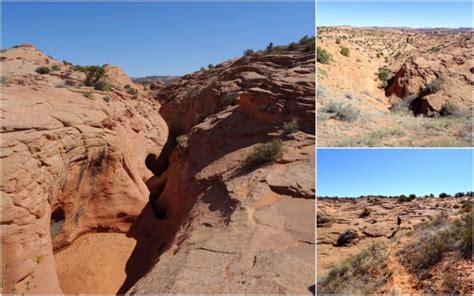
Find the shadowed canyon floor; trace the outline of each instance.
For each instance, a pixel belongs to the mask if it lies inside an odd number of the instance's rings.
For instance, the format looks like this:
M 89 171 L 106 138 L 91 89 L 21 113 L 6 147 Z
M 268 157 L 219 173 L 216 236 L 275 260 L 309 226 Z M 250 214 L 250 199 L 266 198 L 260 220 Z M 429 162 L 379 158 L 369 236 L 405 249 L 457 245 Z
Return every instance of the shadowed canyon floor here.
M 398 29 L 393 28 L 319 27 L 318 32 L 318 61 L 317 65 L 318 79 L 318 146 L 394 146 L 398 147 L 415 146 L 472 146 L 472 93 L 473 89 L 472 72 L 472 31 Z
M 400 202 L 395 198 L 371 198 L 350 199 L 318 199 L 317 225 L 317 262 L 318 294 L 361 293 L 419 294 L 430 293 L 472 293 L 472 288 L 472 223 L 472 197 L 452 198 L 419 198 L 406 202 Z M 401 226 L 397 226 L 397 216 L 401 217 Z
M 3 252 L 2 267 L 4 293 L 228 293 L 236 292 L 309 293 L 314 283 L 314 160 L 315 139 L 314 134 L 314 38 L 303 38 L 295 48 L 279 47 L 269 51 L 250 54 L 167 82 L 134 83 L 118 68 L 113 66 L 81 67 L 58 61 L 27 44 L 9 49 L 2 53 L 3 78 L 2 173 Z

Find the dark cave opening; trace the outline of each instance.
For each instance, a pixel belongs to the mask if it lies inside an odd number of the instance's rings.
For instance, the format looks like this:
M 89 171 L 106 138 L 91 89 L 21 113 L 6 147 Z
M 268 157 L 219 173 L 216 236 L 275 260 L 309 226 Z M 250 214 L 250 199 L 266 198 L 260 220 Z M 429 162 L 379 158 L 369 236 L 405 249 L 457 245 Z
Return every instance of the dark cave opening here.
M 59 207 L 58 207 L 52 212 L 50 222 L 50 226 L 51 236 L 54 236 L 62 232 L 64 226 L 65 218 L 65 213 L 64 209 L 60 206 Z

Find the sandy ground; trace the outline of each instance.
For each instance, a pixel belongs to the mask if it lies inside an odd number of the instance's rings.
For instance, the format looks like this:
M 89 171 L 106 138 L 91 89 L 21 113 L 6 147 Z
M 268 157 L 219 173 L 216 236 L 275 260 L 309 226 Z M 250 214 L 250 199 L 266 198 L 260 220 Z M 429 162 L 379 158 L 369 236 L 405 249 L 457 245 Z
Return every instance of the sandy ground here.
M 124 234 L 114 233 L 92 233 L 80 237 L 70 246 L 61 250 L 55 254 L 56 266 L 61 287 L 64 293 L 70 294 L 74 293 L 115 294 L 123 283 L 126 277 L 125 268 L 126 263 L 136 244 L 135 239 L 126 237 Z

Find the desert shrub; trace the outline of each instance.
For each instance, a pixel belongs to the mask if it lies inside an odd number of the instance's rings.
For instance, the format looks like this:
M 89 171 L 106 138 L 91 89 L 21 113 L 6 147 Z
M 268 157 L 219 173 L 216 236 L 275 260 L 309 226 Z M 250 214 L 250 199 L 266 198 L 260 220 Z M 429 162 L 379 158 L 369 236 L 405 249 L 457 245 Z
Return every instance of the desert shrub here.
M 111 101 L 111 97 L 107 96 L 105 96 L 104 95 L 103 100 L 107 103 Z
M 98 80 L 94 85 L 94 87 L 96 90 L 105 91 L 109 91 L 111 90 L 111 86 L 110 85 L 107 81 L 102 80 Z
M 461 202 L 461 212 L 464 213 L 469 213 L 473 210 L 472 209 L 473 202 L 469 200 L 465 200 Z
M 284 122 L 283 125 L 283 129 L 285 133 L 293 133 L 299 130 L 300 126 L 299 125 L 299 119 L 297 118 L 293 118 L 292 120 L 288 122 Z
M 429 51 L 432 52 L 437 52 L 441 49 L 438 47 L 432 47 L 432 49 L 431 47 Z
M 397 253 L 401 263 L 411 271 L 414 272 L 428 268 L 440 261 L 445 253 L 450 252 L 456 252 L 469 259 L 472 255 L 472 221 L 474 217 L 474 213 L 470 212 L 455 220 L 448 223 L 448 218 L 443 218 L 434 220 L 430 223 L 423 226 L 414 238 L 408 242 L 406 246 Z
M 378 243 L 370 246 L 356 255 L 349 258 L 329 271 L 318 279 L 317 285 L 318 289 L 318 294 L 325 295 L 355 295 L 372 294 L 376 291 L 380 290 L 391 278 L 393 272 L 389 269 L 388 262 L 388 256 L 385 245 Z
M 50 73 L 50 68 L 48 67 L 42 66 L 35 69 L 37 70 L 35 70 L 37 73 L 42 75 Z
M 444 193 L 440 193 L 439 196 L 439 198 L 445 198 L 450 197 L 450 195 L 446 193 L 442 192 Z
M 401 56 L 401 54 L 399 50 L 394 56 L 394 59 L 396 59 Z
M 271 53 L 273 49 L 274 46 L 272 42 L 271 42 L 267 45 L 266 50 L 267 53 Z
M 247 158 L 245 159 L 244 163 L 244 167 L 248 169 L 254 169 L 277 160 L 282 154 L 282 148 L 283 144 L 281 140 L 275 139 L 270 142 L 262 144 L 257 145 Z
M 228 92 L 222 97 L 222 101 L 227 105 L 236 105 L 238 101 L 239 95 L 238 93 L 234 92 Z
M 338 36 L 336 39 L 336 44 L 339 44 L 337 45 L 341 44 L 341 40 Z
M 390 108 L 391 111 L 397 113 L 410 113 L 410 107 L 411 103 L 418 97 L 415 95 L 409 95 L 403 99 L 393 104 Z
M 441 277 L 442 283 L 443 292 L 449 295 L 459 294 L 459 289 L 456 277 L 450 272 L 448 271 L 444 271 Z
M 364 218 L 369 216 L 371 212 L 370 211 L 366 206 L 360 214 L 359 213 L 359 218 Z
M 317 47 L 317 62 L 321 63 L 322 64 L 329 64 L 331 59 L 331 56 L 326 50 L 319 47 Z
M 350 55 L 350 49 L 346 47 L 342 47 L 340 51 L 340 53 L 344 56 L 349 57 Z
M 379 140 L 389 137 L 394 137 L 401 136 L 405 135 L 404 131 L 403 131 L 398 128 L 382 128 L 380 129 L 379 129 L 369 133 L 365 140 L 365 142 L 370 143 L 374 143 Z
M 212 64 L 208 64 L 208 68 L 210 69 L 214 68 L 214 65 Z
M 84 85 L 87 86 L 94 86 L 97 82 L 106 78 L 105 68 L 102 66 L 95 65 L 93 66 L 87 66 L 82 68 L 82 72 L 86 73 L 86 77 L 84 81 Z
M 69 62 L 65 60 L 63 60 L 63 64 L 66 66 L 72 66 L 72 63 Z
M 76 65 L 72 66 L 72 68 L 74 71 L 85 72 L 85 69 L 86 67 L 79 65 Z
M 429 94 L 433 94 L 441 90 L 444 82 L 443 81 L 443 80 L 439 78 L 439 79 L 434 80 L 434 81 L 427 85 L 425 89 L 425 93 Z
M 408 197 L 404 195 L 402 195 L 398 198 L 398 202 L 409 202 L 416 198 L 416 196 L 414 197 L 411 196 L 413 195 L 408 196 Z
M 314 53 L 315 49 L 315 38 L 314 36 L 310 37 L 306 35 L 299 40 L 299 44 L 302 48 L 303 52 L 307 52 L 310 53 L 310 52 Z
M 453 196 L 457 198 L 465 196 L 465 193 L 463 192 L 459 192 L 455 194 L 455 195 Z
M 248 56 L 254 53 L 255 52 L 251 49 L 247 49 L 244 51 L 244 55 L 247 56 Z
M 322 227 L 330 224 L 331 223 L 331 219 L 328 214 L 323 212 L 317 211 L 317 225 L 318 227 Z
M 82 92 L 83 96 L 87 98 L 92 100 L 93 98 L 93 94 L 90 92 L 83 92 L 83 94 Z
M 384 88 L 388 85 L 388 81 L 392 76 L 393 75 L 391 71 L 391 70 L 384 66 L 379 68 L 377 74 L 378 77 L 381 82 L 381 87 Z
M 298 48 L 298 44 L 294 42 L 292 42 L 288 45 L 287 49 L 291 51 L 297 50 Z
M 460 117 L 464 116 L 463 115 L 461 111 L 457 105 L 451 102 L 447 102 L 442 105 L 442 106 L 439 113 L 442 116 Z
M 184 148 L 190 147 L 189 146 L 189 136 L 186 134 L 182 134 L 175 138 L 177 145 L 178 145 Z
M 128 94 L 132 95 L 133 96 L 137 96 L 138 94 L 138 90 L 134 88 L 129 85 L 126 85 L 125 88 Z
M 341 233 L 340 233 L 336 243 L 336 246 L 344 246 L 348 245 L 356 239 L 358 238 L 358 234 L 356 230 L 350 229 L 348 229 Z
M 74 81 L 72 80 L 67 79 L 66 81 L 65 79 L 65 85 L 68 86 L 75 86 L 76 85 Z
M 303 46 L 303 52 L 310 53 L 314 53 L 315 49 L 315 42 L 311 42 L 313 43 L 309 43 Z M 314 41 L 314 38 L 313 39 Z
M 57 65 L 53 65 L 51 68 L 52 71 L 59 71 L 60 69 L 61 68 Z
M 360 112 L 358 109 L 349 104 L 343 104 L 339 102 L 334 101 L 330 101 L 327 106 L 325 106 L 322 110 L 323 112 L 328 113 L 332 113 L 334 118 L 335 118 L 342 121 L 352 122 L 356 120 L 357 119 Z

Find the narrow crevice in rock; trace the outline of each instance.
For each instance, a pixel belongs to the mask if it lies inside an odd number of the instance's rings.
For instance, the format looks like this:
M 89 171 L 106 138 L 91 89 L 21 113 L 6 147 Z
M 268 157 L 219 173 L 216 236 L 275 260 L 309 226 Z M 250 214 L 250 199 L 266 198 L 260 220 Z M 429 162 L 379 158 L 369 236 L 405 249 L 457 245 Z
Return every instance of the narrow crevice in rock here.
M 64 226 L 65 218 L 65 213 L 64 209 L 60 206 L 59 206 L 52 212 L 51 217 L 50 223 L 51 235 L 53 237 L 58 234 L 62 232 Z

